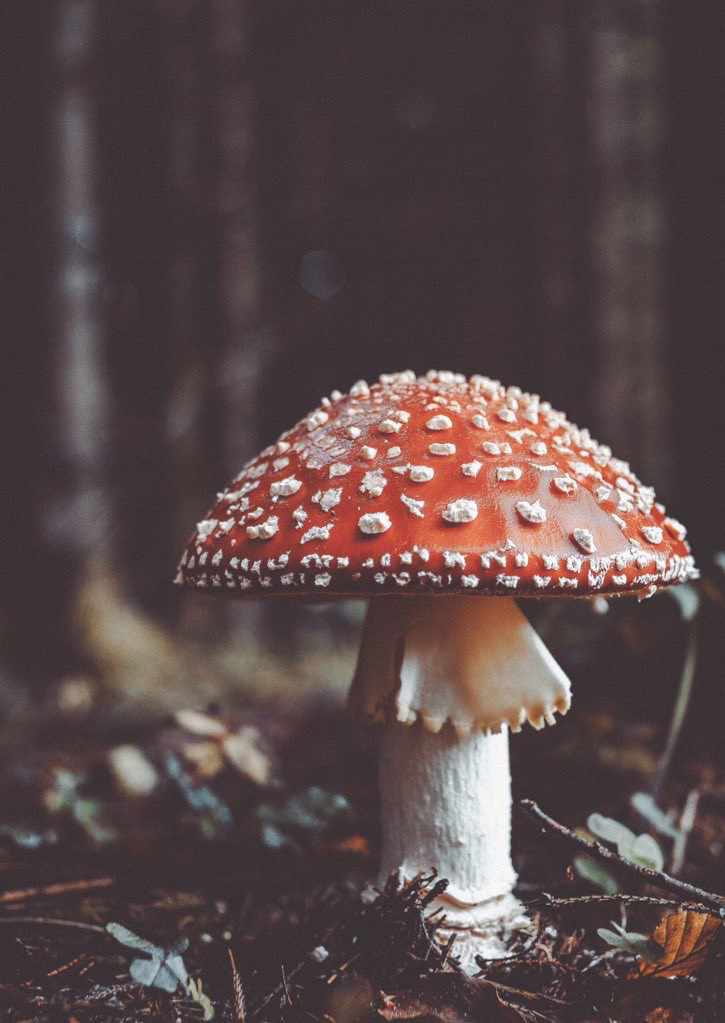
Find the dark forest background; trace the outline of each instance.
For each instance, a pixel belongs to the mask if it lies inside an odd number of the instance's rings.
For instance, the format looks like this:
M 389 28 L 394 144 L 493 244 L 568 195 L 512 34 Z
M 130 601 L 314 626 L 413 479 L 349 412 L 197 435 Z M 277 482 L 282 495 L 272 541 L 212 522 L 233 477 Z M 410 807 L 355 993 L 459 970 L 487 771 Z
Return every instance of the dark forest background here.
M 7 682 L 64 683 L 64 699 L 84 702 L 83 680 L 144 691 L 177 683 L 207 696 L 240 660 L 203 658 L 235 636 L 253 675 L 267 681 L 272 647 L 294 654 L 303 632 L 324 648 L 331 634 L 352 642 L 360 610 L 218 605 L 176 592 L 170 581 L 185 537 L 235 469 L 336 387 L 405 367 L 483 373 L 540 393 L 630 463 L 688 529 L 704 572 L 716 573 L 724 519 L 723 285 L 722 56 L 714 6 L 675 0 L 492 2 L 318 2 L 314 0 L 24 0 L 0 5 L 5 181 L 0 198 L 4 276 L 2 411 L 3 485 L 0 650 Z M 653 635 L 671 632 L 667 611 Z

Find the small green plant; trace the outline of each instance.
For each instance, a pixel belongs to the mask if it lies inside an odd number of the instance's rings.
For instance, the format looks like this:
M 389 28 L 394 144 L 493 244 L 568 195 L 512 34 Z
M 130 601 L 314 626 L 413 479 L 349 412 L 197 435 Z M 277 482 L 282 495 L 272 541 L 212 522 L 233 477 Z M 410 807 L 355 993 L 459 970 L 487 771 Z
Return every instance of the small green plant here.
M 615 922 L 611 922 L 614 931 L 607 928 L 599 928 L 596 933 L 611 946 L 644 959 L 651 963 L 657 963 L 663 955 L 663 948 L 651 938 L 636 932 L 628 932 Z
M 596 837 L 615 845 L 618 853 L 623 858 L 655 871 L 662 871 L 664 864 L 664 858 L 661 848 L 653 837 L 646 833 L 637 835 L 624 825 L 614 819 L 595 813 L 589 816 L 587 820 L 587 828 Z
M 664 864 L 664 856 L 658 842 L 650 835 L 645 833 L 638 835 L 617 820 L 594 812 L 587 818 L 587 830 L 595 837 L 614 846 L 622 858 L 656 871 L 662 871 Z M 618 880 L 612 872 L 591 857 L 583 855 L 574 859 L 574 870 L 580 878 L 587 881 L 608 895 L 618 894 L 619 888 Z M 652 798 L 643 793 L 636 793 L 631 800 L 633 806 L 657 831 L 670 837 L 677 836 L 677 831 L 670 819 L 656 804 Z
M 106 926 L 107 932 L 121 944 L 136 951 L 144 953 L 144 957 L 133 958 L 129 968 L 129 973 L 134 980 L 145 987 L 157 988 L 171 994 L 175 992 L 180 984 L 189 996 L 203 1009 L 205 1022 L 214 1019 L 215 1013 L 213 1006 L 207 995 L 203 994 L 201 981 L 190 977 L 182 956 L 189 946 L 189 941 L 185 938 L 178 939 L 165 948 L 159 946 L 137 935 L 129 929 L 115 922 L 109 922 Z
M 671 816 L 663 811 L 657 804 L 652 795 L 644 792 L 636 792 L 631 797 L 630 806 L 660 834 L 672 840 L 679 838 L 680 830 L 673 822 Z

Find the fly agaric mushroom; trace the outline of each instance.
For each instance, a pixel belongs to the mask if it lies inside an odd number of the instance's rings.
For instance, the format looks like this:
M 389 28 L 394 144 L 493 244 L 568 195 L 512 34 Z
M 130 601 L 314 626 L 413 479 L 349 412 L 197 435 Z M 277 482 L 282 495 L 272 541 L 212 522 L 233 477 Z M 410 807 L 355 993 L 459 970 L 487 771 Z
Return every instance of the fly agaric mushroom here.
M 537 396 L 483 377 L 432 371 L 420 379 L 410 372 L 382 376 L 376 385 L 357 382 L 346 396 L 336 391 L 314 411 L 247 464 L 195 531 L 181 560 L 177 581 L 201 591 L 243 594 L 357 595 L 371 598 L 350 697 L 352 710 L 385 723 L 380 762 L 383 829 L 381 881 L 394 869 L 405 880 L 434 866 L 450 885 L 440 901 L 465 966 L 475 967 L 474 955 L 495 956 L 505 951 L 501 936 L 521 919 L 521 906 L 511 893 L 516 879 L 510 856 L 510 781 L 507 737 L 527 720 L 538 729 L 569 708 L 569 682 L 517 606 L 513 597 L 652 595 L 657 588 L 697 577 L 683 526 L 670 517 L 626 464 Z

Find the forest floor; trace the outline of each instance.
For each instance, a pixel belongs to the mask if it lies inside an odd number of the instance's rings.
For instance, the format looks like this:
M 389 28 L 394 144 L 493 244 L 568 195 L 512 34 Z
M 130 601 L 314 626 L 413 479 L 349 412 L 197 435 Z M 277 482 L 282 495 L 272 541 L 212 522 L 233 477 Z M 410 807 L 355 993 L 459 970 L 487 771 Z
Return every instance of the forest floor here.
M 529 904 L 534 929 L 513 945 L 508 960 L 481 963 L 480 977 L 470 978 L 457 969 L 455 949 L 438 946 L 429 903 L 441 882 L 433 876 L 398 891 L 392 883 L 371 904 L 359 896 L 375 873 L 379 834 L 375 770 L 377 733 L 349 719 L 335 701 L 328 700 L 291 713 L 259 708 L 232 716 L 182 711 L 161 721 L 145 721 L 130 740 L 84 725 L 18 750 L 3 763 L 0 781 L 0 1017 L 10 1023 L 198 1020 L 345 1023 L 379 1020 L 453 1021 L 671 1023 L 722 1023 L 725 1018 L 725 965 L 723 931 L 715 904 L 685 909 L 686 896 L 595 856 L 583 861 L 572 839 L 547 832 L 518 806 L 514 815 L 514 849 L 522 899 Z M 515 799 L 529 796 L 568 826 L 582 828 L 595 809 L 655 837 L 664 853 L 664 869 L 709 892 L 723 890 L 725 835 L 725 772 L 694 755 L 679 762 L 657 803 L 670 815 L 629 803 L 653 757 L 646 728 L 637 740 L 605 715 L 590 713 L 573 728 L 564 720 L 558 742 L 538 734 L 512 739 Z M 554 905 L 549 898 L 602 895 L 605 891 L 627 893 L 621 900 Z M 615 930 L 621 925 L 618 948 L 599 936 L 598 928 Z M 672 905 L 627 900 L 632 895 L 672 900 Z

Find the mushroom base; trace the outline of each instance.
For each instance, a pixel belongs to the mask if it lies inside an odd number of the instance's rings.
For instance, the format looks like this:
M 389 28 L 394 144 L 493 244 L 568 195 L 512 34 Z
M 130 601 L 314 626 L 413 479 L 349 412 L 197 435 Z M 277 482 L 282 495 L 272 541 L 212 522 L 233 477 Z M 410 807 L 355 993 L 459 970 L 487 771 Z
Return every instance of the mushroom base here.
M 453 907 L 443 898 L 434 902 L 431 907 L 433 911 L 441 907 L 445 914 L 445 921 L 437 930 L 437 941 L 445 942 L 452 936 L 456 936 L 452 952 L 458 958 L 461 969 L 470 974 L 475 974 L 480 970 L 475 958 L 498 959 L 508 957 L 515 935 L 530 934 L 534 928 L 533 921 L 527 914 L 524 906 L 514 894 L 508 893 L 466 908 L 461 913 L 459 907 Z

